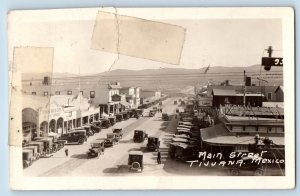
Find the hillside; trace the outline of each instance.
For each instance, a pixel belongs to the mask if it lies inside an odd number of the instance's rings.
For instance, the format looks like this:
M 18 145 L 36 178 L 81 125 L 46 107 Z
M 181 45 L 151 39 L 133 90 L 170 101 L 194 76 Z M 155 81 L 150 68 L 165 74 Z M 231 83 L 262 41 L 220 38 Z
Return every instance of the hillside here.
M 282 67 L 273 67 L 271 71 L 265 71 L 259 64 L 247 67 L 210 67 L 206 74 L 203 74 L 206 68 L 198 69 L 169 68 L 137 70 L 129 70 L 121 69 L 104 72 L 92 75 L 80 76 L 80 82 L 99 83 L 120 82 L 122 86 L 138 86 L 149 89 L 170 89 L 181 88 L 187 86 L 202 85 L 206 85 L 208 82 L 217 84 L 229 79 L 231 84 L 242 84 L 244 76 L 244 70 L 246 71 L 246 75 L 252 77 L 252 83 L 258 84 L 257 76 L 265 80 L 264 85 L 283 85 Z M 57 81 L 70 80 L 74 81 L 78 79 L 78 75 L 63 73 L 53 73 L 53 79 Z M 42 79 L 45 74 L 23 74 L 23 79 Z

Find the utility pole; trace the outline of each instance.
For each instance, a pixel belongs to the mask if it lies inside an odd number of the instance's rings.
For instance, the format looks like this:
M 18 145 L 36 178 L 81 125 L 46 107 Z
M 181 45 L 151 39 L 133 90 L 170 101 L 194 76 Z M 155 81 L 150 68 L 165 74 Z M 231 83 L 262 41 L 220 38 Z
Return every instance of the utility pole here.
M 245 98 L 246 90 L 246 72 L 244 69 L 244 85 L 243 92 L 244 90 L 243 102 L 245 108 L 246 105 L 246 96 Z

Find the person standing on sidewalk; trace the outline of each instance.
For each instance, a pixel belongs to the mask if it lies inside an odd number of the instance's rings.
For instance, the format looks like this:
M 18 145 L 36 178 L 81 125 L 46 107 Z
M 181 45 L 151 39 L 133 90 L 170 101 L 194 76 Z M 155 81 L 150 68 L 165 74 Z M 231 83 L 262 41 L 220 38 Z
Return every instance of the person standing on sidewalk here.
M 158 162 L 156 163 L 161 164 L 161 154 L 158 148 L 157 161 Z
M 68 156 L 68 149 L 65 149 L 65 154 L 67 158 Z

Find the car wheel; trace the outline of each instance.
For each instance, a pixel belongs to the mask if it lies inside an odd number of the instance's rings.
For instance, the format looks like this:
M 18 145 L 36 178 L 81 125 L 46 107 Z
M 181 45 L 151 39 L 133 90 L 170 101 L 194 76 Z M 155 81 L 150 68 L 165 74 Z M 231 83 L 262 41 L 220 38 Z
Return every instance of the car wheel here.
M 132 164 L 132 168 L 137 169 L 141 168 L 140 167 L 140 163 L 138 162 L 133 162 Z
M 230 172 L 231 175 L 234 176 L 238 176 L 239 174 L 240 173 L 238 169 L 232 169 Z
M 80 145 L 84 143 L 84 138 L 83 140 L 82 138 L 78 140 L 78 144 L 80 144 Z
M 263 176 L 264 174 L 264 173 L 263 169 L 259 168 L 260 169 L 256 169 L 254 172 L 254 176 Z

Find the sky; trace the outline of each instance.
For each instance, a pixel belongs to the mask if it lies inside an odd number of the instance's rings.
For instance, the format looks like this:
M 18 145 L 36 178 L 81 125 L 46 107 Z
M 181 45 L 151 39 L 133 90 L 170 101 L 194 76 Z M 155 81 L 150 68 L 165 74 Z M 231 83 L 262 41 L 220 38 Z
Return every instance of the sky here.
M 53 72 L 79 74 L 93 74 L 107 71 L 113 63 L 112 69 L 127 69 L 136 70 L 143 69 L 176 68 L 199 69 L 203 67 L 212 66 L 242 67 L 256 64 L 260 64 L 261 57 L 268 55 L 263 51 L 270 45 L 280 53 L 282 46 L 282 31 L 280 19 L 200 19 L 202 20 L 156 19 L 159 21 L 184 27 L 186 29 L 185 40 L 182 50 L 180 64 L 176 65 L 122 55 L 119 55 L 118 61 L 116 54 L 91 49 L 91 40 L 97 11 L 83 12 L 79 11 L 70 13 L 66 12 L 59 12 L 60 20 L 52 18 L 46 14 L 41 12 L 36 13 L 30 12 L 14 16 L 9 24 L 9 41 L 10 45 L 9 50 L 11 51 L 13 47 L 25 47 L 29 46 L 40 47 L 54 47 L 53 64 Z M 21 70 L 25 73 L 42 72 L 41 70 L 29 66 Z

